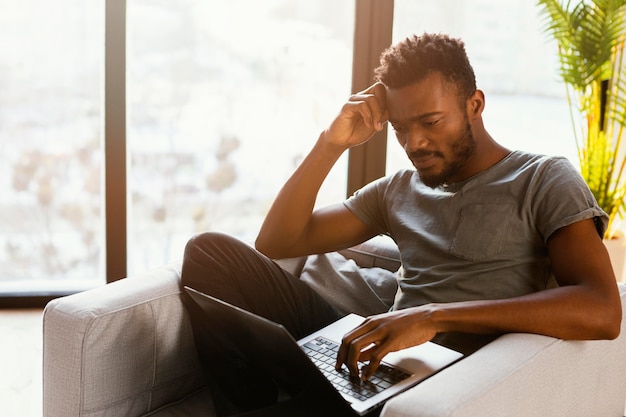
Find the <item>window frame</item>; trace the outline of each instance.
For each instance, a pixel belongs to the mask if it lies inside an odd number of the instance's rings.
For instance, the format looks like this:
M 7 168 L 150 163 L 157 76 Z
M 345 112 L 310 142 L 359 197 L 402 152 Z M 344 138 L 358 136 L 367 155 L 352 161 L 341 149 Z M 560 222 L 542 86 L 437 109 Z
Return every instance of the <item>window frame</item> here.
M 106 0 L 105 27 L 105 105 L 104 122 L 105 176 L 105 268 L 106 282 L 110 283 L 123 278 L 127 276 L 127 175 L 128 159 L 126 149 L 126 134 L 127 130 L 126 121 L 126 0 Z
M 394 1 L 364 0 L 355 0 L 355 25 L 352 85 L 352 92 L 356 93 L 365 89 L 373 83 L 373 71 L 379 64 L 380 55 L 392 42 Z M 386 123 L 382 130 L 376 133 L 373 138 L 364 144 L 349 150 L 347 192 L 348 196 L 352 194 L 366 184 L 385 175 L 386 169 L 387 135 L 388 131 Z

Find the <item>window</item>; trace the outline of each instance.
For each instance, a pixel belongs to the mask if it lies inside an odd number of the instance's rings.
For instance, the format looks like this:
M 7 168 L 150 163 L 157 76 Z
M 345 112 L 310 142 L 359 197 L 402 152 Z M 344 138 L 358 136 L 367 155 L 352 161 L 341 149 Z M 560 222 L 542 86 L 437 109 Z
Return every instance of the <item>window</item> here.
M 571 124 L 565 94 L 565 88 L 559 79 L 556 45 L 543 33 L 536 3 L 525 0 L 500 1 L 496 0 L 444 0 L 436 2 L 418 2 L 410 0 L 396 0 L 393 37 L 395 43 L 415 33 L 430 32 L 441 32 L 462 38 L 465 42 L 467 52 L 476 74 L 478 88 L 485 92 L 486 106 L 483 115 L 485 126 L 495 140 L 510 149 L 519 149 L 532 152 L 566 156 L 572 163 L 577 164 L 575 143 L 571 133 Z M 391 128 L 388 143 L 387 172 L 410 166 L 410 162 L 396 141 L 394 132 Z
M 0 294 L 52 293 L 74 291 L 104 283 L 103 244 L 102 163 L 103 155 L 101 126 L 102 110 L 102 88 L 103 1 L 61 0 L 54 2 L 42 0 L 0 0 L 0 77 L 2 84 L 0 91 L 0 175 L 2 193 L 0 223 Z
M 53 5 L 42 0 L 0 1 L 0 41 L 6 52 L 0 60 L 3 88 L 0 92 L 0 139 L 4 192 L 0 256 L 0 295 L 65 294 L 105 283 L 105 231 L 128 223 L 128 230 L 118 234 L 128 246 L 128 274 L 181 258 L 184 243 L 192 234 L 206 230 L 221 230 L 251 241 L 277 191 L 329 122 L 350 92 L 354 14 L 354 1 L 231 0 L 227 1 L 177 0 L 90 1 L 62 0 Z M 128 161 L 126 184 L 110 188 L 128 190 L 127 220 L 117 218 L 118 212 L 105 214 L 104 199 L 119 201 L 125 196 L 105 194 L 105 160 Z M 102 109 L 125 101 L 126 135 L 121 147 L 103 145 L 103 131 L 110 118 Z M 345 195 L 347 157 L 340 160 L 320 194 L 320 205 Z M 105 73 L 105 34 L 115 40 L 126 39 L 126 50 L 108 47 Z M 125 89 L 103 89 L 103 83 L 125 83 L 116 77 L 120 65 L 126 69 Z
M 214 1 L 196 0 L 130 0 L 128 4 L 128 149 L 130 164 L 128 181 L 129 197 L 129 273 L 138 272 L 180 258 L 186 241 L 195 233 L 208 230 L 227 232 L 249 241 L 253 239 L 276 193 L 334 116 L 350 92 L 354 19 L 354 2 L 349 0 L 336 1 L 282 0 L 261 1 L 243 0 Z M 320 195 L 320 203 L 339 200 L 345 196 L 347 159 L 343 159 L 335 168 Z

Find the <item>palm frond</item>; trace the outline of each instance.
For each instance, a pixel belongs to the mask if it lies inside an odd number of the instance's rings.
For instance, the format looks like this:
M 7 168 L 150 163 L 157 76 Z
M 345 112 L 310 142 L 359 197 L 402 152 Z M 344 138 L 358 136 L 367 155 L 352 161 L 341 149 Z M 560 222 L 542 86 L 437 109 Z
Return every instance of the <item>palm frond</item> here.
M 571 114 L 578 112 L 582 118 L 582 136 L 575 136 L 582 176 L 589 186 L 599 204 L 610 216 L 610 223 L 626 211 L 626 150 L 622 149 L 622 140 L 626 126 L 626 67 L 622 67 L 626 34 L 626 0 L 580 0 L 574 4 L 570 1 L 548 0 L 539 0 L 537 4 L 541 7 L 544 29 L 557 43 L 561 77 L 566 85 Z M 570 88 L 578 100 L 572 100 Z

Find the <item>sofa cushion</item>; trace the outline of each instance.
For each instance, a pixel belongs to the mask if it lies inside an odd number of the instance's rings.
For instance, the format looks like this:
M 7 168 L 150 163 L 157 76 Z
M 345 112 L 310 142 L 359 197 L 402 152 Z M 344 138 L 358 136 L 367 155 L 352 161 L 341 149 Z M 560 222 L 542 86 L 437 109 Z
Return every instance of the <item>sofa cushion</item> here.
M 364 268 L 359 267 L 353 259 L 348 259 L 339 253 L 332 253 L 309 256 L 304 265 L 300 278 L 343 314 L 354 312 L 363 316 L 381 313 L 390 310 L 397 287 L 395 273 L 383 268 L 376 267 Z
M 401 265 L 399 250 L 396 244 L 389 236 L 383 235 L 379 235 L 362 243 L 346 249 L 341 250 L 338 252 L 348 259 L 353 259 L 357 265 L 363 268 L 369 268 L 374 267 L 386 269 L 390 271 L 397 271 Z

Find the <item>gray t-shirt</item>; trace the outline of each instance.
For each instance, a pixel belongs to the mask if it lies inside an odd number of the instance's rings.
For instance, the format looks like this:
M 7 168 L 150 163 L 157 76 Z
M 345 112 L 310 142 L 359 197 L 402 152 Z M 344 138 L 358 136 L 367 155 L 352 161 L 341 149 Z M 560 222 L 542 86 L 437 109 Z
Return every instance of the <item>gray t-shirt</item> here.
M 346 207 L 362 220 L 382 234 L 389 234 L 399 246 L 403 266 L 398 273 L 398 289 L 393 308 L 398 309 L 434 302 L 449 302 L 469 300 L 510 298 L 538 291 L 554 285 L 547 249 L 548 238 L 559 228 L 589 218 L 595 218 L 598 233 L 602 236 L 607 224 L 607 215 L 600 209 L 585 182 L 567 159 L 560 157 L 550 157 L 514 151 L 496 165 L 460 183 L 434 189 L 424 186 L 415 170 L 403 170 L 368 184 L 345 202 Z

